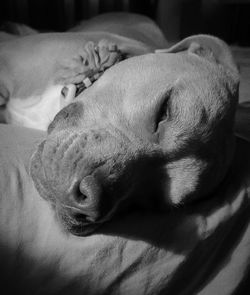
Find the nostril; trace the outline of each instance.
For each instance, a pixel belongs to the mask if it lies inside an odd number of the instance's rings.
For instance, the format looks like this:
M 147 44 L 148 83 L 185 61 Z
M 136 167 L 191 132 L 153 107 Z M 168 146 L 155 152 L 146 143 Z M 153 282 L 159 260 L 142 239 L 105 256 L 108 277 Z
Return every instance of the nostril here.
M 81 191 L 80 186 L 77 186 L 75 190 L 74 197 L 74 198 L 78 205 L 82 205 L 86 203 L 87 198 L 88 198 L 86 194 L 82 192 L 82 189 Z
M 101 192 L 100 186 L 94 176 L 86 176 L 79 184 L 76 188 L 74 194 L 74 199 L 76 203 L 77 206 L 83 208 L 94 208 L 98 206 Z
M 95 176 L 90 175 L 85 177 L 84 177 L 75 189 L 73 196 L 73 203 L 72 205 L 78 212 L 77 218 L 83 222 L 97 222 L 105 214 L 106 214 L 103 206 L 103 202 L 101 202 L 101 198 L 102 192 L 101 186 Z M 85 217 L 81 216 L 82 213 Z

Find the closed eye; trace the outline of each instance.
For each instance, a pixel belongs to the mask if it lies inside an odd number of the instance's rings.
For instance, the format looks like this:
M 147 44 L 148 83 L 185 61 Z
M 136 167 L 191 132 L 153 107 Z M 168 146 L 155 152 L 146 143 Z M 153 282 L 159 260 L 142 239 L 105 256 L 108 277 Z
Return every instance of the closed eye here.
M 165 120 L 169 117 L 169 102 L 171 94 L 171 90 L 169 90 L 164 96 L 160 103 L 157 111 L 156 114 L 154 122 L 155 122 L 155 127 L 154 129 L 157 133 L 160 122 L 164 121 Z

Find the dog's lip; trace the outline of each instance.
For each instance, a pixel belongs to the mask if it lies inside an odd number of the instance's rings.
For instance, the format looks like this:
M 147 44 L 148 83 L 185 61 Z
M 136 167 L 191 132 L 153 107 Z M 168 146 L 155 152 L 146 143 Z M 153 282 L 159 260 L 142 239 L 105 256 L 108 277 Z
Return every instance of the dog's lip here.
M 83 212 L 78 208 L 73 206 L 62 204 L 61 206 L 60 204 L 60 209 L 64 211 L 64 212 L 67 216 L 71 222 L 73 224 L 77 224 L 81 223 L 83 225 L 87 225 L 91 223 L 92 224 L 96 223 L 91 220 L 91 217 L 90 217 Z
M 74 235 L 81 236 L 87 236 L 91 234 L 96 231 L 96 229 L 100 227 L 103 224 L 100 222 L 94 222 L 88 221 L 87 217 L 85 217 L 82 213 L 83 217 L 75 217 L 73 221 L 72 219 L 72 222 L 68 223 L 67 226 L 68 231 Z M 79 215 L 81 215 L 80 213 Z
M 104 223 L 101 221 L 95 222 L 90 220 L 92 219 L 83 213 L 77 208 L 67 205 L 63 204 L 59 205 L 60 209 L 57 206 L 57 211 L 60 212 L 63 208 L 64 214 L 64 218 L 66 217 L 67 222 L 64 222 L 64 225 L 69 232 L 74 235 L 81 236 L 87 236 L 91 234 L 99 227 Z
M 81 223 L 77 224 L 69 225 L 68 228 L 67 228 L 70 233 L 77 236 L 88 236 L 95 232 L 102 224 L 100 223 Z

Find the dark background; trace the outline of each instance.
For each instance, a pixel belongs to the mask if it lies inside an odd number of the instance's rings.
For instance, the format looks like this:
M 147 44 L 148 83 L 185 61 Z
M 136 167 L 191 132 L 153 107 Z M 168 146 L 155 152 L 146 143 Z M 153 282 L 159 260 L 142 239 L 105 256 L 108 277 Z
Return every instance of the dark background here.
M 250 0 L 0 0 L 0 25 L 7 21 L 12 21 L 26 24 L 42 31 L 52 30 L 59 31 L 63 31 L 71 27 L 79 21 L 101 13 L 113 11 L 127 11 L 144 14 L 155 20 L 162 29 L 169 40 L 177 40 L 192 34 L 205 33 L 216 35 L 231 44 L 246 45 L 250 46 Z

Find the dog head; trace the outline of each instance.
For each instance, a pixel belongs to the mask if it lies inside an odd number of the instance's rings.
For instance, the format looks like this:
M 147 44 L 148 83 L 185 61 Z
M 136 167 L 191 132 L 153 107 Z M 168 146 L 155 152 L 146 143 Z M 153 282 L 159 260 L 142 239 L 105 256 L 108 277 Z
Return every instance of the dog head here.
M 214 37 L 200 35 L 187 38 L 173 47 L 153 54 L 148 54 L 127 59 L 107 70 L 103 76 L 72 103 L 60 111 L 49 126 L 46 140 L 40 144 L 31 161 L 31 175 L 41 196 L 52 203 L 59 220 L 67 230 L 76 235 L 86 235 L 124 208 L 162 209 L 187 203 L 210 194 L 222 180 L 230 163 L 234 148 L 233 125 L 235 109 L 238 93 L 238 72 L 228 47 L 224 42 Z

